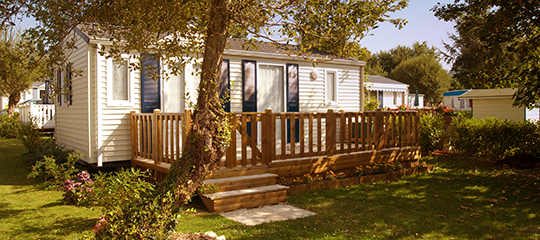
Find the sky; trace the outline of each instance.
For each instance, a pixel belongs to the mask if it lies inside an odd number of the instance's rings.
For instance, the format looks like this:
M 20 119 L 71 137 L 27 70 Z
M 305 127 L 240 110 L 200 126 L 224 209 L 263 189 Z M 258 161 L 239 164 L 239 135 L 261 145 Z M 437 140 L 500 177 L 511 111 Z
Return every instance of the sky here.
M 453 3 L 455 0 L 409 0 L 409 6 L 403 10 L 389 15 L 392 18 L 404 18 L 409 22 L 401 29 L 396 28 L 392 23 L 381 23 L 378 28 L 369 32 L 369 35 L 360 41 L 361 45 L 373 53 L 381 51 L 387 51 L 400 45 L 407 46 L 411 46 L 415 42 L 421 42 L 426 41 L 429 47 L 434 46 L 440 50 L 443 50 L 443 41 L 450 43 L 448 36 L 449 33 L 454 33 L 453 22 L 445 22 L 437 19 L 430 9 L 439 2 L 442 4 Z M 445 69 L 449 70 L 452 67 L 443 63 Z

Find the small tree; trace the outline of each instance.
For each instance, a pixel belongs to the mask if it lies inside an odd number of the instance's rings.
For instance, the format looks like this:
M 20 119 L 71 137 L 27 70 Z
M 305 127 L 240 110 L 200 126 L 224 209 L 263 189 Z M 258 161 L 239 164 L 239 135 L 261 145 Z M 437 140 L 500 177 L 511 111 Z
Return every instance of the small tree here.
M 41 55 L 36 50 L 36 44 L 31 39 L 24 35 L 19 31 L 13 28 L 0 29 L 0 96 L 9 96 L 8 111 L 8 115 L 12 116 L 15 108 L 21 97 L 21 92 L 30 88 L 33 83 L 47 76 L 48 71 L 46 65 L 45 56 Z
M 442 66 L 437 59 L 429 55 L 425 55 L 411 58 L 399 64 L 390 74 L 390 78 L 410 85 L 410 91 L 413 92 L 416 90 L 425 94 L 425 101 L 429 104 L 434 105 L 442 100 L 443 93 L 449 89 L 452 79 L 447 71 L 442 68 Z

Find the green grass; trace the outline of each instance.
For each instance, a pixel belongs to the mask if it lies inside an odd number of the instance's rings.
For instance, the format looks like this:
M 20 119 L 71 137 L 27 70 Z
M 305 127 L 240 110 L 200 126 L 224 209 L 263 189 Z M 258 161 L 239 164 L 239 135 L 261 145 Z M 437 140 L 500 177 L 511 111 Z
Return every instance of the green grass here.
M 83 235 L 91 233 L 91 229 L 96 222 L 100 213 L 98 209 L 94 210 L 89 208 L 64 205 L 61 201 L 62 197 L 62 193 L 58 191 L 46 191 L 41 188 L 37 180 L 33 179 L 27 179 L 26 175 L 29 173 L 29 167 L 23 164 L 21 157 L 25 150 L 21 143 L 15 139 L 0 139 L 0 239 L 74 239 Z
M 314 191 L 289 197 L 288 203 L 314 212 L 318 215 L 301 219 L 270 223 L 249 227 L 206 211 L 200 200 L 195 199 L 191 206 L 197 208 L 198 213 L 184 213 L 177 228 L 178 232 L 198 232 L 213 231 L 230 239 L 453 239 L 540 239 L 540 170 L 514 170 L 492 166 L 489 162 L 453 156 L 449 157 L 435 156 L 421 159 L 436 167 L 432 173 L 405 177 L 396 181 L 385 183 L 381 182 L 323 191 Z M 35 179 L 27 179 L 28 167 L 22 164 L 20 156 L 25 150 L 17 140 L 0 140 L 0 235 L 0 239 L 74 239 L 83 235 L 91 235 L 91 229 L 101 212 L 87 208 L 62 205 L 60 192 L 42 190 Z M 495 204 L 492 199 L 501 199 Z
M 540 186 L 538 170 L 513 170 L 496 167 L 484 161 L 461 158 L 455 157 L 423 157 L 426 162 L 436 167 L 432 173 L 415 176 L 410 176 L 388 183 L 364 184 L 347 188 L 312 192 L 290 196 L 288 203 L 317 213 L 317 215 L 301 219 L 263 224 L 258 226 L 248 227 L 223 218 L 216 214 L 204 213 L 187 215 L 178 227 L 177 231 L 194 232 L 214 230 L 218 235 L 225 235 L 227 239 L 423 239 L 540 239 Z M 507 198 L 494 203 L 489 201 L 502 198 Z

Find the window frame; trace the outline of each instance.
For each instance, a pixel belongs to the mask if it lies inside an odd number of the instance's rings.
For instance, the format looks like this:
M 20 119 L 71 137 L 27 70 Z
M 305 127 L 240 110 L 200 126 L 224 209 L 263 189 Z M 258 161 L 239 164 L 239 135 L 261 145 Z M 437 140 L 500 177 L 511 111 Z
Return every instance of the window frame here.
M 338 81 L 339 77 L 337 69 L 326 69 L 325 74 L 325 102 L 328 104 L 336 104 L 339 102 L 338 87 Z M 334 75 L 333 84 L 333 91 L 334 99 L 329 99 L 329 92 L 328 85 L 329 87 L 328 78 L 329 74 L 333 74 Z
M 124 106 L 132 107 L 134 106 L 133 101 L 133 86 L 132 73 L 129 68 L 130 60 L 129 56 L 122 56 L 122 62 L 126 62 L 127 95 L 127 100 L 114 100 L 114 94 L 113 90 L 114 84 L 114 69 L 116 61 L 112 58 L 108 59 L 107 62 L 107 106 L 118 107 L 126 107 Z

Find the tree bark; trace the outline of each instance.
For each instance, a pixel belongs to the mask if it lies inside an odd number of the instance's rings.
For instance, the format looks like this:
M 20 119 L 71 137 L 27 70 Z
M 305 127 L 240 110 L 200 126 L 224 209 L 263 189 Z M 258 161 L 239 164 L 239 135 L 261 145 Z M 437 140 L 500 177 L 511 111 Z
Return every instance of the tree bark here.
M 224 49 L 226 44 L 229 19 L 227 0 L 212 0 L 209 9 L 209 20 L 205 42 L 204 56 L 202 66 L 201 79 L 196 107 L 192 116 L 193 123 L 187 137 L 186 148 L 181 158 L 172 164 L 170 171 L 162 185 L 162 192 L 174 192 L 174 202 L 176 207 L 189 200 L 191 195 L 202 183 L 206 176 L 214 170 L 225 153 L 227 142 L 230 138 L 230 133 L 226 116 L 219 99 L 218 90 Z
M 12 93 L 9 95 L 8 108 L 8 116 L 11 117 L 13 116 L 15 109 L 16 106 L 20 100 L 21 96 L 20 92 L 16 92 L 18 93 Z

